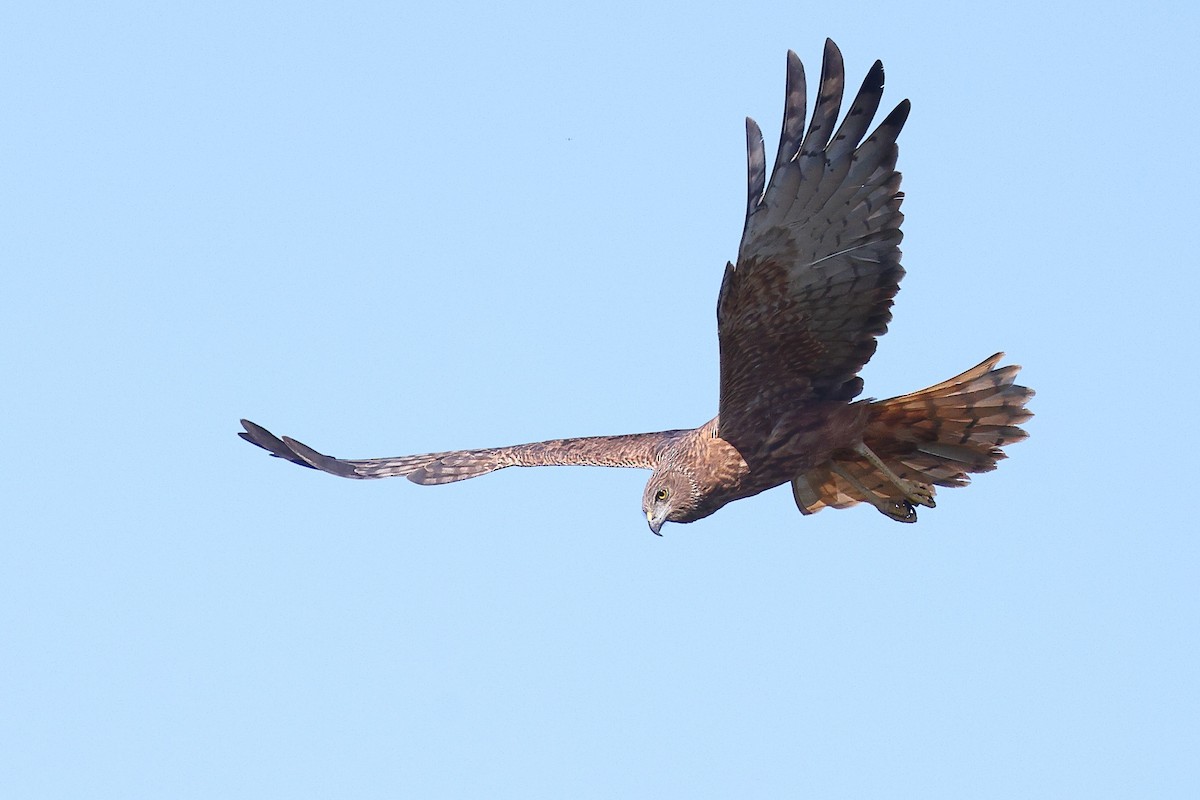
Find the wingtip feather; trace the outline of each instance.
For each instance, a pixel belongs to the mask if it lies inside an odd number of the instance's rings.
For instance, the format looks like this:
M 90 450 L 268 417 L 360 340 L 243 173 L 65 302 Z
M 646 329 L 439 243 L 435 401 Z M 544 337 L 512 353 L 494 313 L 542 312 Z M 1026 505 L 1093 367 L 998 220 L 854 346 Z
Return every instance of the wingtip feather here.
M 309 465 L 324 472 L 342 477 L 353 478 L 359 477 L 353 466 L 337 459 L 320 453 L 308 446 L 285 435 L 282 440 L 293 453 Z

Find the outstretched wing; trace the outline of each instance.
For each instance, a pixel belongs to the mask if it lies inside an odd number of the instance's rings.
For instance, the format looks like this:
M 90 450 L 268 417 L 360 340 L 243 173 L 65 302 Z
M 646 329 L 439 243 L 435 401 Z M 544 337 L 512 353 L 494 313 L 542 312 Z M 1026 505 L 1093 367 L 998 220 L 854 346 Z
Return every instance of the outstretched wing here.
M 904 272 L 900 264 L 900 174 L 894 170 L 897 154 L 896 139 L 909 113 L 909 101 L 901 102 L 867 139 L 863 138 L 882 99 L 883 65 L 876 61 L 835 133 L 845 83 L 841 53 L 833 42 L 827 39 L 818 96 L 806 134 L 804 68 L 794 52 L 788 54 L 786 104 L 779 149 L 768 184 L 762 135 L 755 121 L 747 119 L 749 190 L 746 222 L 736 265 L 727 265 L 717 304 L 720 347 L 720 436 L 736 445 L 762 437 L 781 413 L 807 401 L 849 401 L 862 390 L 856 374 L 875 352 L 876 337 L 886 332 L 892 301 Z
M 243 418 L 244 432 L 238 433 L 241 438 L 268 451 L 273 455 L 301 466 L 316 469 L 342 477 L 358 479 L 372 479 L 399 476 L 405 476 L 420 484 L 431 484 L 451 482 L 481 475 L 509 465 L 500 462 L 491 451 L 453 451 L 386 458 L 358 460 L 344 460 L 325 455 L 290 437 L 277 437 L 268 430 Z
M 240 437 L 278 457 L 301 466 L 317 469 L 337 476 L 356 479 L 370 479 L 404 476 L 415 483 L 426 485 L 443 484 L 474 477 L 510 466 L 602 466 L 652 469 L 663 446 L 684 431 L 673 431 L 617 436 L 562 439 L 488 449 L 452 451 L 386 458 L 355 460 L 340 459 L 325 455 L 289 437 L 277 437 L 265 428 L 243 418 Z

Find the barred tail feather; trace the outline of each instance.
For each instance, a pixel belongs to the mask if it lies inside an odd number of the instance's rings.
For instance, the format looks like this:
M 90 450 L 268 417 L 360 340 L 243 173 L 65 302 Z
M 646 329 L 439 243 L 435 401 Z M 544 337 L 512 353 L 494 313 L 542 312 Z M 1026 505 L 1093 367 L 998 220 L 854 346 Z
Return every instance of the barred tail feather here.
M 1004 354 L 1000 352 L 966 372 L 918 392 L 871 403 L 863 442 L 902 479 L 946 487 L 966 486 L 970 480 L 969 474 L 992 471 L 1005 456 L 1002 447 L 1024 440 L 1028 435 L 1019 425 L 1033 416 L 1025 406 L 1034 395 L 1033 390 L 1013 383 L 1021 367 L 1014 365 L 995 367 Z M 833 470 L 834 463 L 882 499 L 900 499 L 896 486 L 855 453 L 845 453 L 793 480 L 794 495 L 801 512 L 809 515 L 825 507 L 844 508 L 866 500 L 859 489 Z

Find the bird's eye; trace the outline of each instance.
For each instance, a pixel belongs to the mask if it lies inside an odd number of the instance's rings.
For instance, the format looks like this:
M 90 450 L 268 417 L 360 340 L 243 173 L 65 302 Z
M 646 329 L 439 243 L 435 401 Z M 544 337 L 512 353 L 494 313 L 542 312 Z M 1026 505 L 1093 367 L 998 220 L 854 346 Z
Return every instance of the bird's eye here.
M 655 495 L 655 499 L 658 501 L 663 501 L 667 499 L 669 493 L 666 488 L 660 488 Z

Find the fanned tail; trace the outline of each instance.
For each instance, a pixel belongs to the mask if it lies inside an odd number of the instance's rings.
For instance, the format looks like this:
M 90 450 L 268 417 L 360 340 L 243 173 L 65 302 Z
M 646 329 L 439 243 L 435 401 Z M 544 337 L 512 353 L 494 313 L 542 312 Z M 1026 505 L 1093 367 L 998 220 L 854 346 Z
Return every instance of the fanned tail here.
M 995 367 L 1004 354 L 999 352 L 977 366 L 946 381 L 917 392 L 880 401 L 872 401 L 863 441 L 899 478 L 944 487 L 966 486 L 970 481 L 969 473 L 987 472 L 996 468 L 998 461 L 1006 457 L 1002 448 L 1029 436 L 1019 425 L 1034 415 L 1025 407 L 1035 392 L 1014 382 L 1020 366 Z M 848 451 L 794 479 L 793 492 L 801 512 L 809 515 L 826 507 L 845 508 L 867 500 L 860 489 L 865 488 L 884 500 L 902 500 L 898 487 L 863 458 Z M 851 475 L 862 487 L 856 487 L 838 471 Z

